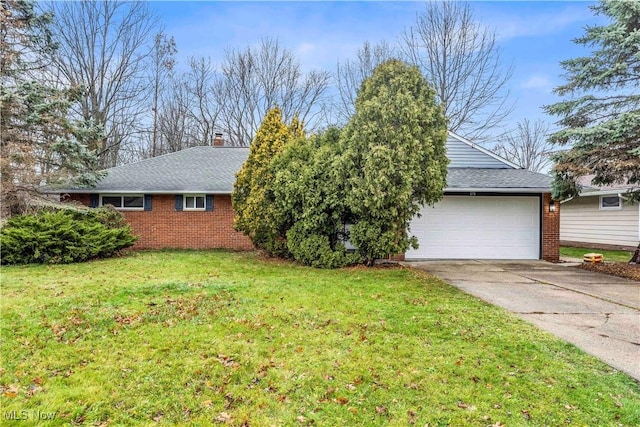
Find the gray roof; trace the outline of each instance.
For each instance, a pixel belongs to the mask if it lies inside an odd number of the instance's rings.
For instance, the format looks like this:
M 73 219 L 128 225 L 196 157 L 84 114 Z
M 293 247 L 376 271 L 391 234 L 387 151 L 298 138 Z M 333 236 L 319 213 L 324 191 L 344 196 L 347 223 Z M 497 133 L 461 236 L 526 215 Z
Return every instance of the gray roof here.
M 521 169 L 515 169 L 507 168 L 503 169 L 467 168 L 449 168 L 447 179 L 447 190 L 451 191 L 472 189 L 470 190 L 519 191 L 550 191 L 552 179 L 550 176 Z
M 121 193 L 194 193 L 227 194 L 232 191 L 236 173 L 241 167 L 248 156 L 249 148 L 230 147 L 199 146 L 172 153 L 112 168 L 106 170 L 107 175 L 93 188 L 76 188 L 56 190 L 60 192 L 79 193 L 83 192 L 102 193 L 114 192 Z
M 232 191 L 236 173 L 241 167 L 248 156 L 249 148 L 229 147 L 199 146 L 149 159 L 112 168 L 106 170 L 107 175 L 93 188 L 50 189 L 58 193 L 159 193 L 174 194 L 189 193 L 228 194 Z M 501 169 L 495 168 L 449 168 L 446 191 L 491 191 L 536 192 L 549 191 L 551 184 L 551 177 L 521 169 L 505 168 Z

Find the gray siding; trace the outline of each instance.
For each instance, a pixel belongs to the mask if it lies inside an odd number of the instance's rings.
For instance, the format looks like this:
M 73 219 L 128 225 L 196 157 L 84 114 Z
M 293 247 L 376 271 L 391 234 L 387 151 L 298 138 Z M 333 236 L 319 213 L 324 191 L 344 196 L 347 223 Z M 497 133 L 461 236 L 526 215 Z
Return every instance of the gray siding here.
M 599 196 L 583 196 L 562 204 L 560 212 L 560 240 L 578 242 L 631 246 L 637 246 L 639 241 L 639 204 L 631 205 L 624 201 L 622 210 L 599 210 Z
M 450 135 L 449 136 L 446 143 L 447 155 L 450 161 L 448 167 L 453 168 L 511 168 L 510 166 L 502 162 L 479 150 L 474 148 Z

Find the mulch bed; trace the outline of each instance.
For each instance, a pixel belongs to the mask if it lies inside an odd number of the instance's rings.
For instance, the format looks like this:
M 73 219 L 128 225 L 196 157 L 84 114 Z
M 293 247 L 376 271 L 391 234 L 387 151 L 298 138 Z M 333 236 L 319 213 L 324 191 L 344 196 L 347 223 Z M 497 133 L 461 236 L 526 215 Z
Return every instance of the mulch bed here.
M 579 267 L 587 270 L 594 271 L 616 276 L 630 279 L 640 281 L 640 265 L 621 262 L 614 262 L 612 263 L 604 263 L 600 264 L 586 263 L 582 263 Z

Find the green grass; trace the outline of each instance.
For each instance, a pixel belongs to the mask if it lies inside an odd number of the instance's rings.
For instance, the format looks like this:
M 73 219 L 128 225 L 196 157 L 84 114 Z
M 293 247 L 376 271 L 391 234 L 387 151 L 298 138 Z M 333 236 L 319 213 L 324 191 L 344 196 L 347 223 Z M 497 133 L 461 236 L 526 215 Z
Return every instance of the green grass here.
M 592 357 L 497 308 L 488 305 L 425 274 L 401 268 L 317 270 L 277 261 L 262 260 L 257 254 L 214 251 L 136 252 L 121 258 L 74 265 L 2 267 L 0 400 L 4 425 L 249 425 L 253 426 L 288 425 L 349 426 L 372 425 L 536 425 L 640 425 L 640 387 L 636 382 Z M 12 411 L 30 418 L 25 422 L 8 422 L 4 416 Z M 36 422 L 37 413 L 57 413 L 54 421 Z
M 603 255 L 603 260 L 606 262 L 628 262 L 631 258 L 634 252 L 630 251 L 612 250 L 607 250 L 571 247 L 560 247 L 560 256 L 575 258 L 582 260 L 584 254 L 591 253 L 599 253 Z

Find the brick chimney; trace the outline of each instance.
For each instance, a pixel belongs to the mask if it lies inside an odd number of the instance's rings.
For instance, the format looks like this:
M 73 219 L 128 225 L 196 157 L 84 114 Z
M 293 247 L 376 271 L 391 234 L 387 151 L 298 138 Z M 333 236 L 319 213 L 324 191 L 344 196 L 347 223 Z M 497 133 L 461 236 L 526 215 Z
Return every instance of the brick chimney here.
M 223 134 L 221 133 L 215 133 L 215 136 L 213 140 L 213 146 L 218 147 L 224 146 Z

